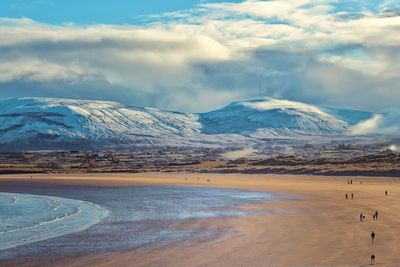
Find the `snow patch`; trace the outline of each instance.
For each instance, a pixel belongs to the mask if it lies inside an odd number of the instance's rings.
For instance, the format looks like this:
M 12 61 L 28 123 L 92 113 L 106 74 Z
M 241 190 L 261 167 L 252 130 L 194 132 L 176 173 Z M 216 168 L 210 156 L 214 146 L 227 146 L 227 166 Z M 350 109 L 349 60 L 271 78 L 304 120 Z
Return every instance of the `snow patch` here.
M 313 112 L 318 114 L 321 115 L 327 116 L 327 114 L 318 108 L 314 106 L 298 102 L 286 100 L 270 99 L 264 99 L 266 100 L 254 101 L 249 101 L 241 102 L 242 105 L 259 110 L 260 111 L 265 111 L 275 109 L 294 109 L 299 111 L 308 112 Z

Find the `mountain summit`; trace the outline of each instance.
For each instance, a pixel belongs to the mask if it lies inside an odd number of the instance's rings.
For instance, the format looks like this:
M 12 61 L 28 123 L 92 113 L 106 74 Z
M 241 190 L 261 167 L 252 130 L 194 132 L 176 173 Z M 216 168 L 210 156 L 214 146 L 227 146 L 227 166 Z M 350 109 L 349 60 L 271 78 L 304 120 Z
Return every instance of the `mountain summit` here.
M 244 101 L 235 102 L 221 109 L 207 113 L 201 114 L 200 121 L 203 126 L 203 132 L 211 134 L 231 134 L 261 132 L 267 134 L 287 136 L 294 135 L 315 135 L 340 134 L 347 130 L 349 126 L 353 125 L 372 116 L 370 112 L 333 108 L 324 108 L 298 102 L 268 98 L 264 98 Z

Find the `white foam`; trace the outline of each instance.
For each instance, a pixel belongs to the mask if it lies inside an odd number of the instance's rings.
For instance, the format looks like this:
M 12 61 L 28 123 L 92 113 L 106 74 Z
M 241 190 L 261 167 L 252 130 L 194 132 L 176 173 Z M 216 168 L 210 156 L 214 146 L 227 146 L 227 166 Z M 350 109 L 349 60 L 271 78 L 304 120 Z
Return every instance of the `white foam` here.
M 109 214 L 108 210 L 90 202 L 50 196 L 45 196 L 25 194 L 0 193 L 0 205 L 1 209 L 0 218 L 0 250 L 12 248 L 27 244 L 60 236 L 83 230 L 97 223 Z

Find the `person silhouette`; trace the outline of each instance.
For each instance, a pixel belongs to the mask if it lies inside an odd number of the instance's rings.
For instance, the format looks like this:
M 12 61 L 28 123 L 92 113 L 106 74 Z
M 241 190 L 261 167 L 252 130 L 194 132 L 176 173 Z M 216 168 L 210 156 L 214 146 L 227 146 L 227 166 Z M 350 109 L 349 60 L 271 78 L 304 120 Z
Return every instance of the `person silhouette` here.
M 376 235 L 374 231 L 372 231 L 371 234 L 371 239 L 372 243 L 374 243 Z
M 347 200 L 348 198 L 348 194 L 346 192 L 345 197 Z
M 378 213 L 379 212 L 375 211 L 375 220 L 378 220 Z
M 371 260 L 371 265 L 374 265 L 375 263 L 375 258 L 376 258 L 374 254 L 372 254 L 370 258 Z
M 388 195 L 388 191 L 386 189 L 385 194 L 386 197 Z
M 354 196 L 352 192 L 351 194 L 351 198 L 354 199 Z
M 360 213 L 360 220 L 362 223 L 363 219 L 363 213 Z

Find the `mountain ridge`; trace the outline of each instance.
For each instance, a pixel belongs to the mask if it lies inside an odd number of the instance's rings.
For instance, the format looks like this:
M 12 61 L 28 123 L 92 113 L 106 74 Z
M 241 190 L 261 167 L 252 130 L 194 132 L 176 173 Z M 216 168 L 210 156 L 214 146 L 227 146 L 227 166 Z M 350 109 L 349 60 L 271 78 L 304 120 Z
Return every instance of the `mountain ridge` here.
M 280 137 L 289 138 L 300 138 L 304 136 L 325 136 L 344 135 L 347 129 L 356 124 L 372 117 L 375 113 L 340 108 L 316 106 L 293 101 L 268 98 L 237 101 L 220 109 L 208 112 L 195 114 L 161 110 L 153 108 L 129 107 L 119 103 L 111 101 L 81 100 L 35 97 L 9 98 L 0 100 L 0 143 L 3 151 L 13 148 L 17 150 L 32 149 L 62 149 L 79 148 L 83 149 L 106 148 L 122 148 L 146 146 L 154 147 L 171 146 L 230 146 L 251 143 L 259 143 L 268 138 Z

